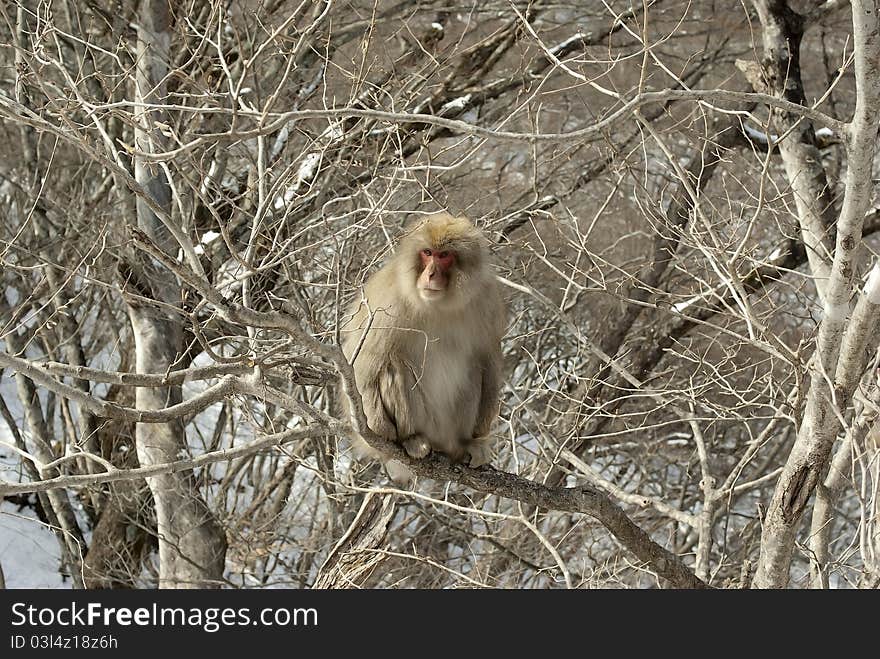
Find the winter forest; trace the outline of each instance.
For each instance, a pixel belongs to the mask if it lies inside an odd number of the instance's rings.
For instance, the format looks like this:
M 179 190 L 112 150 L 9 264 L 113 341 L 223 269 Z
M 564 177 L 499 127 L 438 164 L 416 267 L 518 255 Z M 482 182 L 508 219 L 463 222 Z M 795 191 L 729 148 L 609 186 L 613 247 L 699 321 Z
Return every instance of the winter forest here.
M 880 0 L 462 0 L 7 0 L 0 7 L 0 584 L 7 588 L 725 588 L 880 588 L 880 209 L 877 144 L 880 121 Z M 418 460 L 368 428 L 341 337 L 347 311 L 413 221 L 441 210 L 470 218 L 487 239 L 494 277 L 506 305 L 500 411 L 491 428 L 491 463 L 475 468 L 434 451 Z M 404 463 L 417 477 L 407 485 L 391 480 L 381 463 L 353 455 L 352 436 Z

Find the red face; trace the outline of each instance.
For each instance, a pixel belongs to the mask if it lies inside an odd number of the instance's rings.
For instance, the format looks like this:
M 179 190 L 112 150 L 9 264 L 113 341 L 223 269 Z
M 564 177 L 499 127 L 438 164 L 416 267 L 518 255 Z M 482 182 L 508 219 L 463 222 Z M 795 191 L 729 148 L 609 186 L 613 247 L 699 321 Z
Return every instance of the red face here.
M 436 251 L 428 248 L 420 250 L 419 255 L 422 269 L 418 279 L 417 286 L 421 297 L 425 300 L 431 300 L 443 296 L 449 284 L 449 272 L 455 261 L 456 256 L 454 252 L 447 250 Z

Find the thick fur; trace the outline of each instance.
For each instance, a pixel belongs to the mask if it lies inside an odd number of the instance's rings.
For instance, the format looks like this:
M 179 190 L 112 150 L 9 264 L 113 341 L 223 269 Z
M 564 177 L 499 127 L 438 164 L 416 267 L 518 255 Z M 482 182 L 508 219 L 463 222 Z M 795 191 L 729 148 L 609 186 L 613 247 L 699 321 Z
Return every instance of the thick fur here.
M 438 213 L 415 223 L 405 235 L 393 257 L 371 277 L 350 310 L 351 319 L 345 324 L 343 347 L 347 357 L 354 360 L 355 377 L 370 428 L 384 438 L 401 443 L 411 457 L 422 458 L 434 449 L 457 461 L 468 459 L 474 467 L 492 458 L 487 436 L 492 423 L 497 416 L 501 383 L 501 339 L 506 327 L 506 311 L 490 263 L 485 239 L 467 218 Z M 419 295 L 416 285 L 421 269 L 419 251 L 426 249 L 455 251 L 456 255 L 445 297 L 425 302 Z M 385 464 L 392 478 L 401 483 L 412 477 L 400 463 Z M 353 447 L 363 457 L 383 458 L 358 438 Z

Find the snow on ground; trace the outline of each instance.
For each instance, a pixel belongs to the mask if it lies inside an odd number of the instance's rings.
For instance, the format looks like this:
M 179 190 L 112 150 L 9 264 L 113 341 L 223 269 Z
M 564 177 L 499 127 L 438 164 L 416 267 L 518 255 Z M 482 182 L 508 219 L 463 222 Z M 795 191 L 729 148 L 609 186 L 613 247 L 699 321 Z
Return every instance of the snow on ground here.
M 17 506 L 5 501 L 0 504 L 0 561 L 8 588 L 71 588 L 71 579 L 64 580 L 59 572 L 59 561 L 60 551 L 58 542 L 53 532 L 35 517 L 32 510 L 26 508 L 19 511 Z
M 60 548 L 54 533 L 39 520 L 30 508 L 19 509 L 17 505 L 0 499 L 0 565 L 3 571 L 7 588 L 70 588 L 70 580 L 64 581 L 59 573 L 60 558 Z M 1 442 L 13 443 L 13 437 L 6 423 L 0 418 L 0 479 L 16 482 L 20 479 L 19 457 Z M 14 418 L 19 421 L 23 414 L 16 393 L 14 383 L 7 370 L 0 381 L 0 390 Z

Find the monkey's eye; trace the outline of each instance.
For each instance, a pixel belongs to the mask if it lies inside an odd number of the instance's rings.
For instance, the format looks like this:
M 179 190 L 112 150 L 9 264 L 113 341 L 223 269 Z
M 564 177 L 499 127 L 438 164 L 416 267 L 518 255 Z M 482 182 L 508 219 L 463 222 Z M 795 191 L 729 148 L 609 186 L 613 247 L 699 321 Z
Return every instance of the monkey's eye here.
M 423 255 L 428 257 L 432 256 L 432 251 L 429 249 L 423 249 L 422 252 Z
M 441 251 L 438 255 L 438 256 L 440 259 L 444 259 L 448 257 L 449 256 L 449 252 L 447 251 Z

